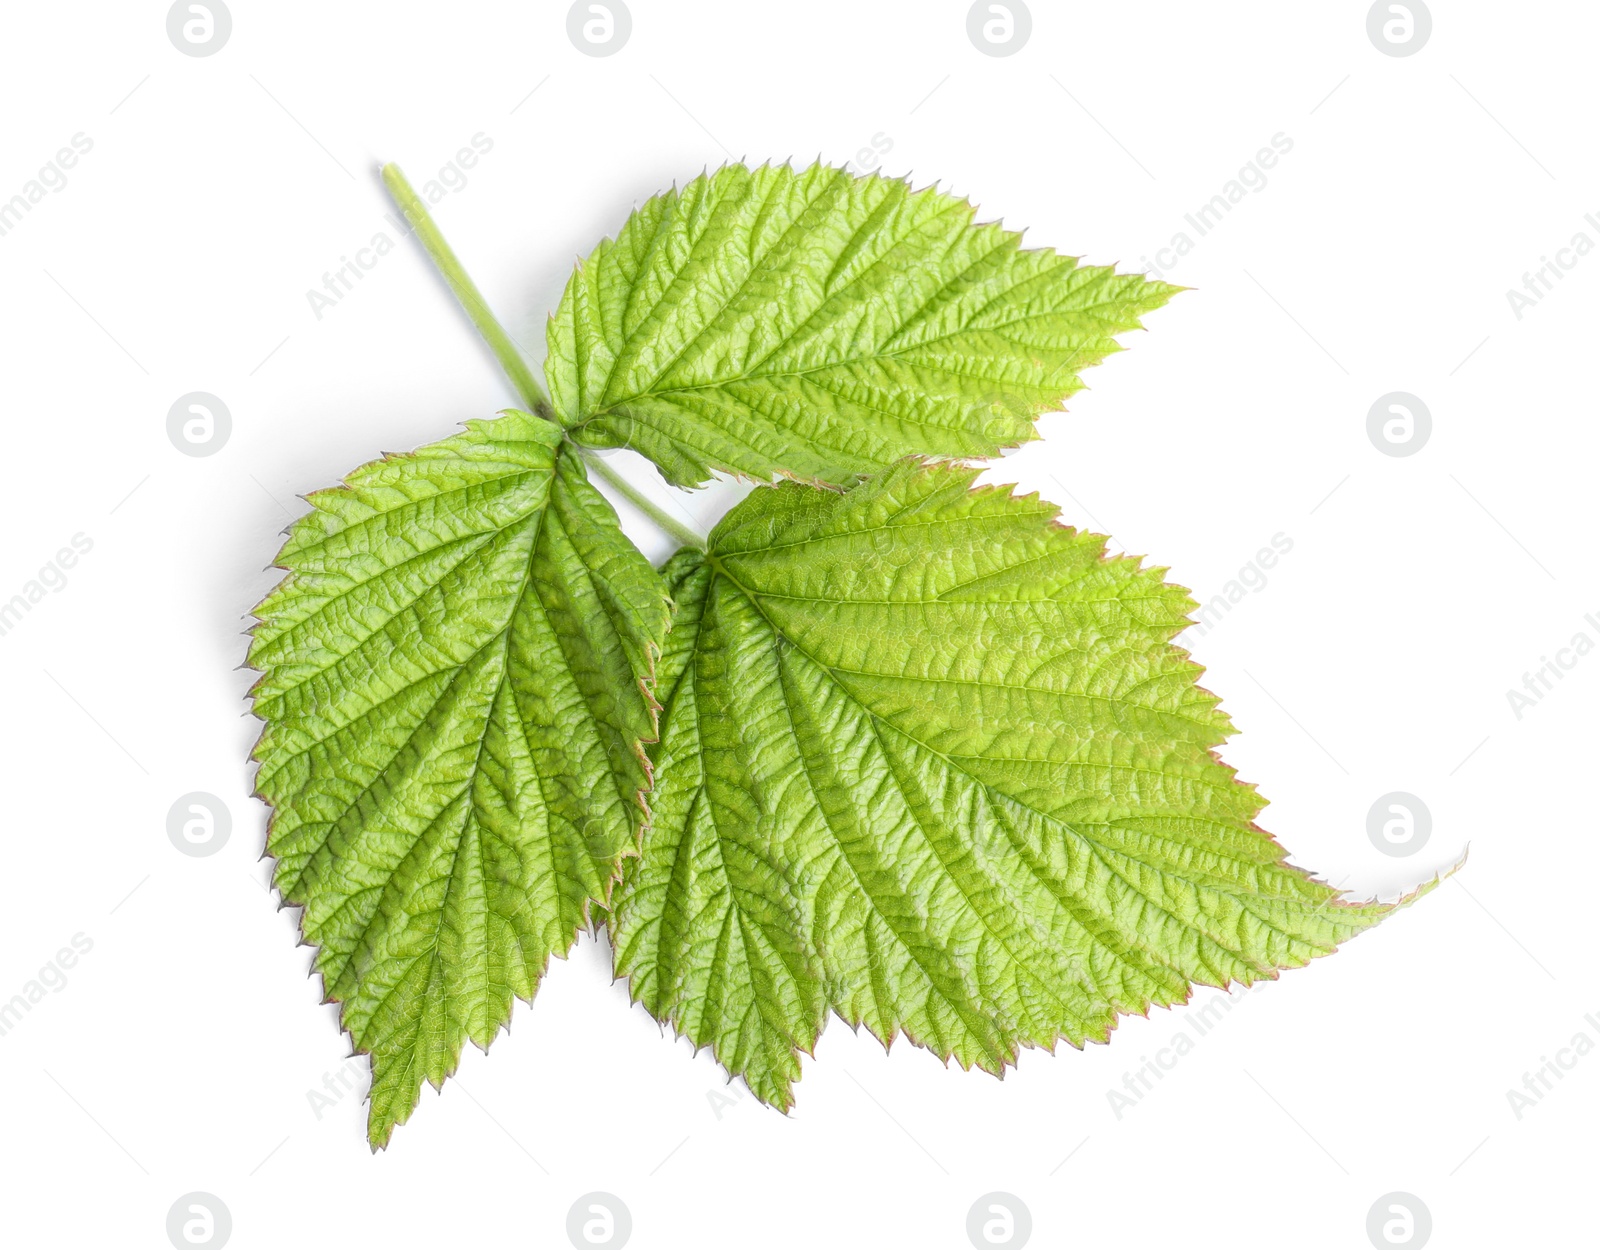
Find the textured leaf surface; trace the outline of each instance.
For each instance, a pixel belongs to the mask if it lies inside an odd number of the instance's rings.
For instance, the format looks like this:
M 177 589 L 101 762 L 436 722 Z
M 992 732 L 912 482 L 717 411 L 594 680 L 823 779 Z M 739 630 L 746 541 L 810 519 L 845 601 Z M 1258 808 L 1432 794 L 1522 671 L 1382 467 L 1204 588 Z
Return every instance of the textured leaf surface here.
M 645 690 L 667 621 L 662 580 L 628 541 L 550 421 L 513 411 L 438 444 L 362 467 L 341 487 L 314 494 L 277 560 L 291 574 L 261 606 L 249 662 L 263 673 L 253 692 L 256 713 L 268 723 L 255 752 L 258 791 L 274 808 L 268 843 L 283 898 L 303 907 L 302 930 L 357 1048 L 373 1057 L 369 1139 L 380 1147 L 414 1109 L 424 1079 L 438 1086 L 455 1068 L 465 1039 L 485 1048 L 509 1018 L 513 996 L 530 999 L 551 955 L 564 955 L 592 904 L 607 897 L 621 855 L 632 849 L 650 773 L 640 743 L 654 737 L 654 704 Z
M 1284 862 L 1284 850 L 1253 824 L 1262 800 L 1211 752 L 1233 730 L 1184 652 L 1169 644 L 1194 604 L 1133 558 L 1104 558 L 1104 538 L 1055 525 L 1053 506 L 997 488 L 971 490 L 972 470 L 905 464 L 842 495 L 792 483 L 756 491 L 715 529 L 709 554 L 682 551 L 665 570 L 679 605 L 657 687 L 664 706 L 653 825 L 613 904 L 616 956 L 636 998 L 742 1076 L 761 1099 L 787 1108 L 800 1052 L 811 1050 L 830 1008 L 889 1043 L 899 1031 L 944 1057 L 998 1072 L 1024 1047 L 1106 1040 L 1117 1016 L 1186 1000 L 1192 984 L 1250 983 L 1328 952 L 1391 908 L 1341 903 L 1334 890 Z
M 730 165 L 650 200 L 576 269 L 549 328 L 546 373 L 556 410 L 581 443 L 599 447 L 630 446 L 655 461 L 669 479 L 682 486 L 703 483 L 714 468 L 766 479 L 778 474 L 843 485 L 911 453 L 983 457 L 1033 436 L 1033 419 L 1081 387 L 1077 372 L 1118 349 L 1113 335 L 1139 327 L 1138 316 L 1163 304 L 1177 288 L 1022 246 L 1020 236 L 993 224 L 976 224 L 971 204 L 931 188 L 915 191 L 901 181 L 832 169 Z

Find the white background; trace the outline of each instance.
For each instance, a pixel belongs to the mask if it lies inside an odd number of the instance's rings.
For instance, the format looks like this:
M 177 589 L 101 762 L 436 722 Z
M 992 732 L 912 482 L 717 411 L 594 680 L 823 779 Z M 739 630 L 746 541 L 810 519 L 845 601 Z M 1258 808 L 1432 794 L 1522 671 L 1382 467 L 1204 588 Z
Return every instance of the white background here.
M 1600 612 L 1595 540 L 1597 254 L 1518 319 L 1505 296 L 1600 210 L 1593 61 L 1600 11 L 1588 4 L 1434 3 L 1432 39 L 1416 56 L 1382 56 L 1367 39 L 1365 3 L 1035 3 L 1032 40 L 1005 59 L 974 50 L 962 2 L 634 3 L 632 41 L 605 60 L 578 54 L 559 3 L 356 4 L 234 0 L 232 38 L 216 56 L 184 57 L 167 40 L 162 3 L 8 4 L 0 31 L 0 201 L 12 196 L 81 131 L 94 148 L 0 243 L 0 408 L 5 422 L 0 600 L 19 592 L 75 533 L 94 547 L 0 643 L 0 1001 L 19 991 L 78 932 L 94 947 L 1 1041 L 0 1222 L 7 1245 L 165 1247 L 167 1209 L 187 1191 L 214 1193 L 233 1213 L 232 1245 L 558 1245 L 577 1196 L 605 1190 L 631 1209 L 634 1246 L 966 1246 L 965 1216 L 980 1194 L 1003 1190 L 1031 1210 L 1034 1246 L 1363 1247 L 1373 1201 L 1402 1190 L 1427 1205 L 1436 1247 L 1579 1244 L 1589 1239 L 1600 1052 L 1585 1057 L 1519 1120 L 1506 1095 L 1600 1013 L 1594 953 L 1596 653 L 1518 719 L 1505 695 Z M 1273 802 L 1263 820 L 1301 863 L 1358 895 L 1390 897 L 1472 853 L 1458 877 L 1340 952 L 1248 995 L 1120 1119 L 1106 1094 L 1192 1026 L 1195 1006 L 1125 1021 L 1108 1047 L 1028 1054 L 1003 1083 L 831 1024 L 785 1118 L 725 1089 L 718 1067 L 629 1006 L 602 946 L 586 938 L 500 1038 L 371 1156 L 356 1094 L 315 1115 L 310 1098 L 349 1050 L 259 862 L 266 811 L 250 795 L 244 629 L 296 500 L 385 449 L 409 449 L 510 403 L 512 393 L 410 240 L 318 320 L 305 294 L 387 224 L 377 162 L 396 159 L 420 185 L 481 131 L 494 147 L 435 214 L 494 307 L 536 351 L 570 265 L 647 195 L 732 157 L 852 160 L 881 133 L 887 171 L 957 190 L 1043 245 L 1139 269 L 1278 132 L 1294 148 L 1169 275 L 1188 287 L 996 476 L 1021 481 L 1209 599 L 1279 532 L 1294 550 L 1193 649 L 1241 730 L 1224 755 Z M 180 456 L 164 431 L 168 406 L 188 391 L 215 392 L 233 412 L 232 439 L 210 458 Z M 217 794 L 232 813 L 232 839 L 209 859 L 179 855 L 165 833 L 168 807 L 190 790 Z M 1382 456 L 1365 434 L 1369 406 L 1397 389 L 1426 401 L 1434 432 L 1418 455 Z M 1383 856 L 1367 837 L 1368 807 L 1398 789 L 1427 803 L 1434 833 L 1413 857 Z M 684 504 L 707 521 L 728 505 L 715 489 Z M 663 556 L 647 522 L 624 508 L 628 531 Z

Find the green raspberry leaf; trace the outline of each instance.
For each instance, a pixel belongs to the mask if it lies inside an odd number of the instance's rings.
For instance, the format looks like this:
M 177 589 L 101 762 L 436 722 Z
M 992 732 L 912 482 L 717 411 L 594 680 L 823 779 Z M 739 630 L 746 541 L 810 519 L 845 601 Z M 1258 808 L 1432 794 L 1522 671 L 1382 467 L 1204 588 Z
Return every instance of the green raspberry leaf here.
M 909 454 L 983 458 L 1034 436 L 1033 419 L 1082 387 L 1077 372 L 1119 349 L 1113 335 L 1138 328 L 1140 315 L 1162 305 L 1178 288 L 1041 250 L 1022 250 L 1020 235 L 975 220 L 972 204 L 931 188 L 914 192 L 906 182 L 815 165 L 805 169 L 734 164 L 651 199 L 577 267 L 549 326 L 546 376 L 556 411 L 578 441 L 592 447 L 628 446 L 651 458 L 675 485 L 702 485 L 714 468 L 766 480 L 778 475 L 843 485 Z
M 1392 905 L 1342 903 L 1335 890 L 1285 862 L 1285 850 L 1253 823 L 1263 803 L 1212 751 L 1234 731 L 1185 652 L 1170 644 L 1194 607 L 1186 592 L 1131 558 L 1106 558 L 1104 538 L 1057 525 L 1053 506 L 997 488 L 972 489 L 975 470 L 905 463 L 843 494 L 791 483 L 755 491 L 714 530 L 708 552 L 680 551 L 665 570 L 678 606 L 657 686 L 664 707 L 652 825 L 612 904 L 616 965 L 650 1013 L 713 1052 L 764 1101 L 787 1109 L 801 1051 L 810 1052 L 830 1009 L 889 1044 L 898 1032 L 947 1059 L 999 1073 L 1024 1047 L 1107 1040 L 1118 1016 L 1186 1001 L 1193 985 L 1248 984 L 1327 953 L 1392 910 Z
M 258 793 L 274 808 L 267 842 L 283 899 L 302 908 L 303 937 L 319 948 L 315 965 L 357 1048 L 373 1058 L 369 1140 L 378 1149 L 415 1108 L 424 1079 L 437 1087 L 456 1069 L 464 1040 L 486 1048 L 510 1017 L 513 996 L 530 1001 L 551 955 L 563 956 L 635 846 L 651 772 L 641 744 L 654 739 L 656 706 L 648 688 L 668 620 L 664 584 L 622 533 L 610 505 L 591 487 L 557 424 L 514 410 L 409 455 L 387 457 L 355 471 L 344 485 L 309 496 L 312 512 L 295 523 L 277 562 L 290 574 L 259 607 L 249 663 L 263 674 L 251 693 L 266 727 L 255 750 Z

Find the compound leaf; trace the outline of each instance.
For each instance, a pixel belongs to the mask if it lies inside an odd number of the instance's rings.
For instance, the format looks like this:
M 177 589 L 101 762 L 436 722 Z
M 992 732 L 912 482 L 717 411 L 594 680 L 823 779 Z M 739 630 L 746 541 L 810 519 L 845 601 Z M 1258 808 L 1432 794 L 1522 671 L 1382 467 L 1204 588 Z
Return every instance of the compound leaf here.
M 626 538 L 552 422 L 515 410 L 409 455 L 388 457 L 355 471 L 342 486 L 309 496 L 312 512 L 295 523 L 277 562 L 290 573 L 258 609 L 249 663 L 263 674 L 253 690 L 255 711 L 267 724 L 256 748 L 257 790 L 274 808 L 267 843 L 283 898 L 303 908 L 302 931 L 357 1050 L 371 1054 L 373 1069 L 368 1138 L 377 1149 L 413 1111 L 424 1079 L 438 1087 L 456 1068 L 464 1040 L 486 1048 L 510 1016 L 513 996 L 530 1000 L 551 955 L 564 955 L 593 904 L 605 901 L 623 855 L 633 850 L 651 773 L 641 744 L 656 736 L 649 682 L 668 620 L 664 584 Z
M 1253 823 L 1263 801 L 1212 753 L 1233 729 L 1174 638 L 1194 606 L 1185 592 L 1131 558 L 1107 558 L 1102 537 L 1059 526 L 1053 506 L 997 488 L 971 489 L 975 470 L 904 463 L 844 494 L 791 483 L 755 491 L 713 531 L 709 552 L 680 551 L 665 571 L 678 607 L 657 686 L 664 706 L 653 823 L 612 904 L 616 964 L 651 1013 L 713 1052 L 764 1101 L 788 1108 L 800 1051 L 810 1051 L 830 1009 L 889 1043 L 898 1032 L 944 1057 L 999 1073 L 1024 1047 L 1106 1040 L 1119 1015 L 1186 1001 L 1193 985 L 1248 984 L 1328 952 L 1390 911 L 1390 905 L 1342 903 L 1335 890 L 1286 863 L 1284 850 Z
M 629 446 L 649 457 L 677 485 L 701 484 L 714 468 L 767 480 L 777 474 L 843 485 L 909 454 L 983 458 L 1034 436 L 1033 419 L 1081 388 L 1077 372 L 1119 349 L 1112 336 L 1139 327 L 1139 315 L 1162 305 L 1177 288 L 1020 245 L 1021 237 L 994 224 L 976 224 L 971 204 L 932 188 L 914 191 L 905 182 L 816 165 L 804 169 L 734 164 L 649 200 L 577 267 L 548 328 L 547 379 L 556 411 L 580 443 L 596 447 Z

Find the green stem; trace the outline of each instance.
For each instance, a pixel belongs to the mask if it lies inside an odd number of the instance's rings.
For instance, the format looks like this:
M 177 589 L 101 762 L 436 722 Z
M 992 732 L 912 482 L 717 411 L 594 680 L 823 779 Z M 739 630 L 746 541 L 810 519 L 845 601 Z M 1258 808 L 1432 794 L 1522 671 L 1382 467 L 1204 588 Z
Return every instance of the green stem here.
M 391 162 L 382 167 L 381 176 L 391 196 L 476 328 L 492 350 L 523 402 L 530 410 L 546 416 L 550 413 L 549 403 L 521 350 L 495 317 L 480 292 L 438 229 L 425 205 L 397 165 Z
M 579 449 L 586 465 L 626 498 L 665 532 L 682 544 L 704 551 L 707 547 L 707 539 L 691 528 L 679 522 L 649 500 L 601 458 L 592 452 Z
M 553 418 L 552 408 L 521 349 L 495 317 L 488 304 L 440 232 L 422 201 L 396 163 L 384 164 L 380 174 L 389 193 L 471 321 L 493 352 L 527 409 L 545 418 Z M 587 466 L 678 542 L 704 551 L 707 539 L 660 509 L 604 461 L 586 449 L 578 448 Z

